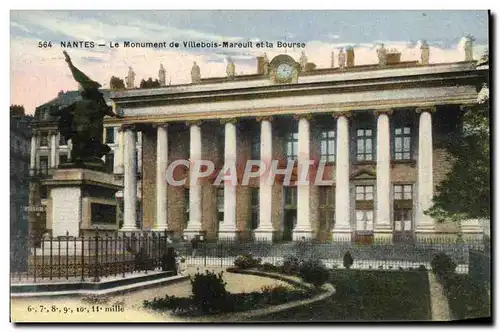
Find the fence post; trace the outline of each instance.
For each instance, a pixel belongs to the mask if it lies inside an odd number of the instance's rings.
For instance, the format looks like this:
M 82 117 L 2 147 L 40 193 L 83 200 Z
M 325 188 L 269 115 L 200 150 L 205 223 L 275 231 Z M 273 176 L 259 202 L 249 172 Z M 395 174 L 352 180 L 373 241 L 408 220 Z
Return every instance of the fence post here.
M 66 231 L 66 280 L 70 279 L 69 278 L 69 247 L 69 233 L 70 232 Z
M 53 245 L 53 239 L 51 234 L 50 237 L 50 248 L 49 265 L 49 280 L 52 280 L 52 271 L 53 263 L 52 259 Z
M 95 253 L 95 272 L 93 281 L 95 282 L 99 282 L 99 242 L 99 238 L 98 231 L 96 228 L 95 245 L 96 246 Z
M 36 284 L 36 280 L 37 262 L 37 249 L 35 241 L 33 241 L 34 253 L 34 264 L 33 262 L 34 281 Z M 28 273 L 29 271 L 29 264 L 28 266 Z M 28 275 L 29 277 L 29 272 Z
M 125 257 L 126 253 L 125 246 L 126 234 L 123 234 L 122 238 L 121 239 L 122 247 L 121 245 L 122 257 L 122 277 L 125 278 Z
M 81 242 L 81 274 L 81 279 L 82 283 L 85 279 L 84 277 L 85 273 L 84 267 L 85 263 L 84 248 L 84 242 L 85 240 L 83 235 L 82 233 Z

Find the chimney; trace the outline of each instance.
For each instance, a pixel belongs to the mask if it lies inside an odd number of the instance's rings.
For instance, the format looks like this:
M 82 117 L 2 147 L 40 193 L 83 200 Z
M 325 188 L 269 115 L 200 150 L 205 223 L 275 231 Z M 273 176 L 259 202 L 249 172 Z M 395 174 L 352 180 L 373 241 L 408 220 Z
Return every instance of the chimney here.
M 387 53 L 387 64 L 390 65 L 399 63 L 401 60 L 401 54 L 397 49 L 393 48 L 391 49 L 389 49 Z
M 429 63 L 430 53 L 429 46 L 425 40 L 424 39 L 421 43 L 421 48 L 420 46 L 421 52 L 421 64 L 424 65 L 428 65 Z
M 264 56 L 258 56 L 257 59 L 257 74 L 262 75 L 265 73 L 264 66 L 265 68 L 265 60 Z
M 350 68 L 355 66 L 355 55 L 354 50 L 352 47 L 348 47 L 346 50 L 346 59 L 347 57 L 346 66 L 348 68 Z

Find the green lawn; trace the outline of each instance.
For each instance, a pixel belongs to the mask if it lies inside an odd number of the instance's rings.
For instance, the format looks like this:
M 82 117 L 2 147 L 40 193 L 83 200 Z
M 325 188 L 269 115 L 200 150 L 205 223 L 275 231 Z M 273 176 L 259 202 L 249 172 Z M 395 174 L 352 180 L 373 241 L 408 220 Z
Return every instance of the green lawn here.
M 445 286 L 446 294 L 448 298 L 450 308 L 453 319 L 462 319 L 485 318 L 491 316 L 491 296 L 488 292 L 485 286 L 475 281 L 468 275 L 462 275 L 456 274 L 451 277 L 449 282 Z
M 332 273 L 332 283 L 336 289 L 336 293 L 332 297 L 305 307 L 297 308 L 259 318 L 255 321 L 362 321 L 385 320 L 431 320 L 429 286 L 427 272 L 409 271 L 402 272 L 398 271 L 372 271 L 350 270 L 337 270 Z

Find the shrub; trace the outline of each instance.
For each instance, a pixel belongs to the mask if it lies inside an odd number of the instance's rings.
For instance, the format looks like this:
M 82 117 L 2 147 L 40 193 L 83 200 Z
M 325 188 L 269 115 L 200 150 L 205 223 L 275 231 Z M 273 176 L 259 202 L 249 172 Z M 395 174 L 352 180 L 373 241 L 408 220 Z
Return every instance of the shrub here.
M 285 257 L 281 269 L 283 273 L 291 275 L 296 275 L 299 271 L 300 265 L 300 261 L 297 257 L 289 255 Z
M 347 251 L 344 256 L 343 259 L 343 264 L 346 269 L 349 269 L 353 264 L 353 259 L 349 251 Z
M 192 298 L 193 302 L 202 313 L 209 313 L 218 312 L 227 310 L 227 306 L 230 305 L 228 298 L 228 293 L 226 290 L 226 283 L 223 279 L 223 271 L 218 274 L 206 270 L 206 274 L 197 273 L 193 276 L 190 276 L 192 291 Z
M 252 254 L 244 254 L 246 255 L 241 255 L 236 258 L 234 262 L 234 264 L 237 268 L 244 269 L 248 269 L 258 267 L 261 263 L 261 258 L 254 258 Z
M 299 275 L 305 282 L 310 283 L 317 287 L 322 286 L 325 282 L 329 280 L 330 276 L 329 270 L 326 267 L 321 261 L 317 260 L 309 260 L 300 265 Z
M 157 310 L 169 310 L 176 314 L 181 314 L 185 313 L 190 312 L 195 309 L 192 304 L 192 300 L 189 298 L 178 298 L 180 297 L 166 295 L 164 298 L 154 298 L 152 301 L 146 300 L 143 301 L 143 306 L 150 309 Z
M 431 267 L 433 272 L 438 275 L 442 277 L 442 276 L 446 276 L 452 274 L 455 270 L 457 266 L 454 262 L 449 256 L 442 252 L 434 256 L 433 260 L 431 262 Z
M 427 271 L 427 269 L 425 265 L 421 265 L 416 269 L 419 271 Z
M 260 268 L 261 270 L 267 272 L 276 272 L 280 269 L 274 265 L 270 263 L 265 263 L 260 266 Z
M 285 303 L 289 301 L 293 300 L 294 295 L 289 287 L 281 285 L 276 285 L 272 286 L 263 286 L 261 289 L 261 293 L 263 294 L 265 303 L 270 304 L 274 304 Z

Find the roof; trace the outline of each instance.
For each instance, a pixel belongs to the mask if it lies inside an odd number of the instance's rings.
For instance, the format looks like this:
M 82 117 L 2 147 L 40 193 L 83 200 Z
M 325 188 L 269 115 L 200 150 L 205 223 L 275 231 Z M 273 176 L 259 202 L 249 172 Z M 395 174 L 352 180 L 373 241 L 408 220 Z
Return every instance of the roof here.
M 80 95 L 80 91 L 76 90 L 71 91 L 66 91 L 61 93 L 55 98 L 37 107 L 36 109 L 40 109 L 49 107 L 54 106 L 65 106 L 69 105 L 78 100 L 81 99 Z M 100 89 L 100 91 L 103 95 L 106 102 L 110 102 L 109 93 L 109 89 Z

